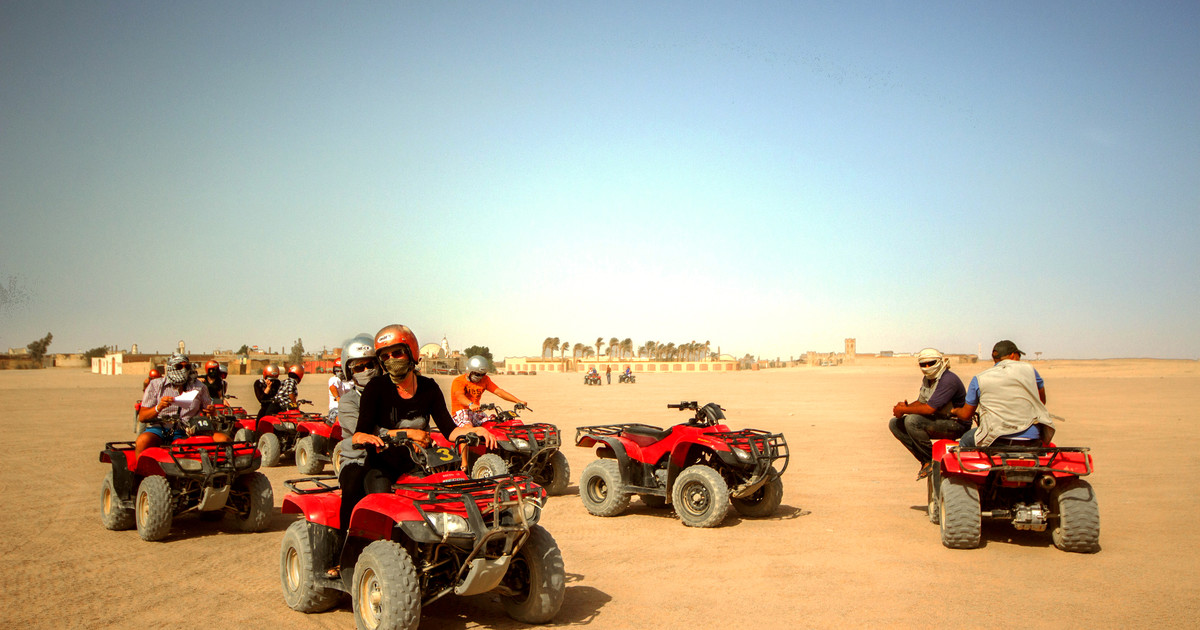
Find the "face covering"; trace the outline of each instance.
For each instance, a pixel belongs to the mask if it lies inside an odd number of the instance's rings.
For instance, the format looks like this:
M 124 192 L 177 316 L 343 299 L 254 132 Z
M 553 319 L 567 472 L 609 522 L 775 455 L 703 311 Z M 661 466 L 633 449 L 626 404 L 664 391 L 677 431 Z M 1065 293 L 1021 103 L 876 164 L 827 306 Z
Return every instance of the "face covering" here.
M 472 383 L 479 383 L 483 378 L 485 374 L 478 373 L 471 373 L 467 376 Z
M 383 366 L 392 381 L 396 383 L 405 378 L 412 370 L 412 361 L 406 357 L 393 357 L 384 361 Z
M 176 385 L 182 385 L 187 382 L 191 373 L 190 369 L 181 367 L 177 368 L 167 366 L 165 375 L 167 382 Z
M 360 388 L 365 387 L 368 382 L 379 374 L 378 368 L 373 367 L 363 371 L 351 374 L 355 385 Z

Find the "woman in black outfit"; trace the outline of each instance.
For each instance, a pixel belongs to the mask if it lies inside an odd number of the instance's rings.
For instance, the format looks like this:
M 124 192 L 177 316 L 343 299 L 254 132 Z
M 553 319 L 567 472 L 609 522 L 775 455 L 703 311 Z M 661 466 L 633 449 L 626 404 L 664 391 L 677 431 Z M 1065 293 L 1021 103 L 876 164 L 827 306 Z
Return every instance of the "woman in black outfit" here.
M 470 432 L 468 428 L 456 427 L 449 413 L 441 389 L 433 379 L 418 374 L 415 369 L 419 348 L 415 334 L 406 326 L 395 324 L 384 327 L 375 336 L 374 342 L 376 357 L 383 369 L 381 375 L 368 382 L 361 394 L 357 427 L 351 439 L 354 444 L 374 445 L 375 451 L 369 449 L 365 465 L 347 463 L 339 475 L 342 496 L 340 512 L 341 528 L 345 532 L 354 508 L 362 498 L 371 493 L 388 493 L 398 477 L 415 468 L 409 448 L 386 447 L 381 435 L 385 432 L 390 436 L 404 435 L 422 447 L 430 445 L 429 424 L 432 419 L 440 431 L 452 441 L 460 434 Z M 335 567 L 329 570 L 329 577 L 337 576 L 341 568 Z

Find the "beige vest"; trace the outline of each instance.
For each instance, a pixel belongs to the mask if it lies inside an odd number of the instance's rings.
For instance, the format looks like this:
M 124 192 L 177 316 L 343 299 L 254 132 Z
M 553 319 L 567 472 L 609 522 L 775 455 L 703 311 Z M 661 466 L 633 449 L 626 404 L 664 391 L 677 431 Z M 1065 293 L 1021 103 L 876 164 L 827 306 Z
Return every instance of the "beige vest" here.
M 977 375 L 980 398 L 978 407 L 979 425 L 975 435 L 977 446 L 987 446 L 999 437 L 1024 431 L 1035 423 L 1043 425 L 1043 437 L 1048 441 L 1055 432 L 1050 414 L 1039 398 L 1034 368 L 1030 364 L 1006 359 Z

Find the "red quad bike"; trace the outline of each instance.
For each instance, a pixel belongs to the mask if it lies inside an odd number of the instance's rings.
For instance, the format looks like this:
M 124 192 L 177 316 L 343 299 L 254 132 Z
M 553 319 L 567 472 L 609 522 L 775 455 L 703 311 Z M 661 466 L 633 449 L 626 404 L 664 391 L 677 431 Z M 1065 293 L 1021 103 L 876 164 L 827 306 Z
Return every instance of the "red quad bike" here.
M 126 530 L 136 526 L 140 537 L 147 541 L 157 541 L 167 537 L 174 518 L 194 513 L 206 520 L 220 519 L 226 513 L 230 514 L 240 531 L 261 532 L 268 524 L 273 506 L 273 494 L 269 480 L 259 471 L 260 457 L 253 442 L 213 442 L 211 437 L 197 435 L 175 441 L 169 445 L 145 449 L 136 459 L 134 442 L 109 442 L 100 453 L 99 462 L 112 464 L 101 488 L 101 515 L 104 526 L 111 530 Z M 199 432 L 216 430 L 210 418 L 193 419 L 192 427 Z
M 349 592 L 358 629 L 384 630 L 417 628 L 422 607 L 448 594 L 467 596 L 490 592 L 498 594 L 508 616 L 525 623 L 548 623 L 560 609 L 565 589 L 565 571 L 559 548 L 551 535 L 537 523 L 546 494 L 542 488 L 525 476 L 470 480 L 458 468 L 457 449 L 431 444 L 429 448 L 413 450 L 419 469 L 399 479 L 390 493 L 368 495 L 355 506 L 344 541 L 338 549 L 341 492 L 330 477 L 312 477 L 284 482 L 291 491 L 283 500 L 282 512 L 304 514 L 287 529 L 281 544 L 280 571 L 285 602 L 293 609 L 308 614 L 333 608 L 343 592 Z M 340 578 L 325 577 L 324 564 L 335 557 L 342 568 Z M 397 447 L 412 448 L 406 438 L 387 440 Z
M 744 517 L 764 517 L 772 515 L 780 504 L 783 492 L 781 476 L 789 462 L 789 452 L 783 435 L 755 429 L 732 430 L 720 422 L 725 418 L 722 408 L 713 402 L 699 407 L 696 401 L 666 405 L 674 409 L 696 411 L 693 420 L 664 429 L 642 424 L 615 424 L 577 428 L 576 445 L 588 448 L 598 445 L 598 458 L 585 468 L 579 481 L 581 499 L 589 512 L 598 516 L 615 516 L 624 512 L 635 493 L 650 508 L 672 504 L 684 525 L 692 527 L 715 527 L 723 521 L 731 504 Z M 777 460 L 782 460 L 782 467 L 776 471 Z
M 536 483 L 544 487 L 549 495 L 560 495 L 565 493 L 570 481 L 570 469 L 565 454 L 560 451 L 561 441 L 559 431 L 555 425 L 544 423 L 524 424 L 519 417 L 519 411 L 523 409 L 531 411 L 526 405 L 517 404 L 512 411 L 501 410 L 493 402 L 480 405 L 481 411 L 495 411 L 493 419 L 482 424 L 497 438 L 499 450 L 491 451 L 482 443 L 467 449 L 467 469 L 471 470 L 470 477 L 478 479 L 496 476 L 506 476 L 513 473 L 532 477 Z M 436 431 L 431 434 L 435 442 L 446 447 L 452 446 L 444 435 Z
M 1094 553 L 1099 550 L 1099 512 L 1094 489 L 1082 477 L 1092 473 L 1093 465 L 1088 448 L 1043 446 L 1036 442 L 999 438 L 989 447 L 963 448 L 954 440 L 936 440 L 933 446 L 934 466 L 927 485 L 928 515 L 931 522 L 940 524 L 942 542 L 946 547 L 958 549 L 976 548 L 981 544 L 981 518 L 1009 521 L 1018 530 L 1045 531 L 1049 526 L 1054 546 L 1066 552 Z
M 586 372 L 584 378 L 584 385 L 594 385 L 599 386 L 602 384 L 601 379 L 598 373 Z
M 332 462 L 336 445 L 343 439 L 342 429 L 337 420 L 309 413 L 307 418 L 296 423 L 296 432 L 297 438 L 294 449 L 294 457 L 297 468 L 303 474 L 313 475 L 322 472 L 327 462 Z
M 297 450 L 299 439 L 308 435 L 309 428 L 302 433 L 300 429 L 300 423 L 316 423 L 325 424 L 325 418 L 319 414 L 302 412 L 298 409 L 289 409 L 272 415 L 268 415 L 257 421 L 252 417 L 240 422 L 239 427 L 234 437 L 235 440 L 256 440 L 258 448 L 262 455 L 262 466 L 267 467 L 277 466 L 282 457 Z M 313 405 L 312 401 L 302 399 L 297 401 L 297 405 Z

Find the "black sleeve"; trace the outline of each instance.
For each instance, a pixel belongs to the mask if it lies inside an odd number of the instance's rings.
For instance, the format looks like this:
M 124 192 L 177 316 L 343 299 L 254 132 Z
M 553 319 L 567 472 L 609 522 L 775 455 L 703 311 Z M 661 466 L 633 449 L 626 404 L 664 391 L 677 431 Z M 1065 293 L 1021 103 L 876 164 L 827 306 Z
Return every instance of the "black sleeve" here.
M 384 390 L 377 386 L 378 380 L 372 380 L 365 387 L 360 397 L 358 424 L 355 432 L 377 434 L 378 428 L 377 414 L 383 403 L 382 395 Z
M 265 402 L 265 395 L 264 388 L 260 380 L 256 380 L 253 384 L 253 388 L 254 392 L 256 398 L 260 403 Z
M 444 397 L 437 383 L 430 377 L 427 384 L 430 385 L 431 396 L 429 406 L 431 418 L 438 428 L 441 433 L 448 438 L 453 430 L 457 427 L 454 423 L 448 411 Z

